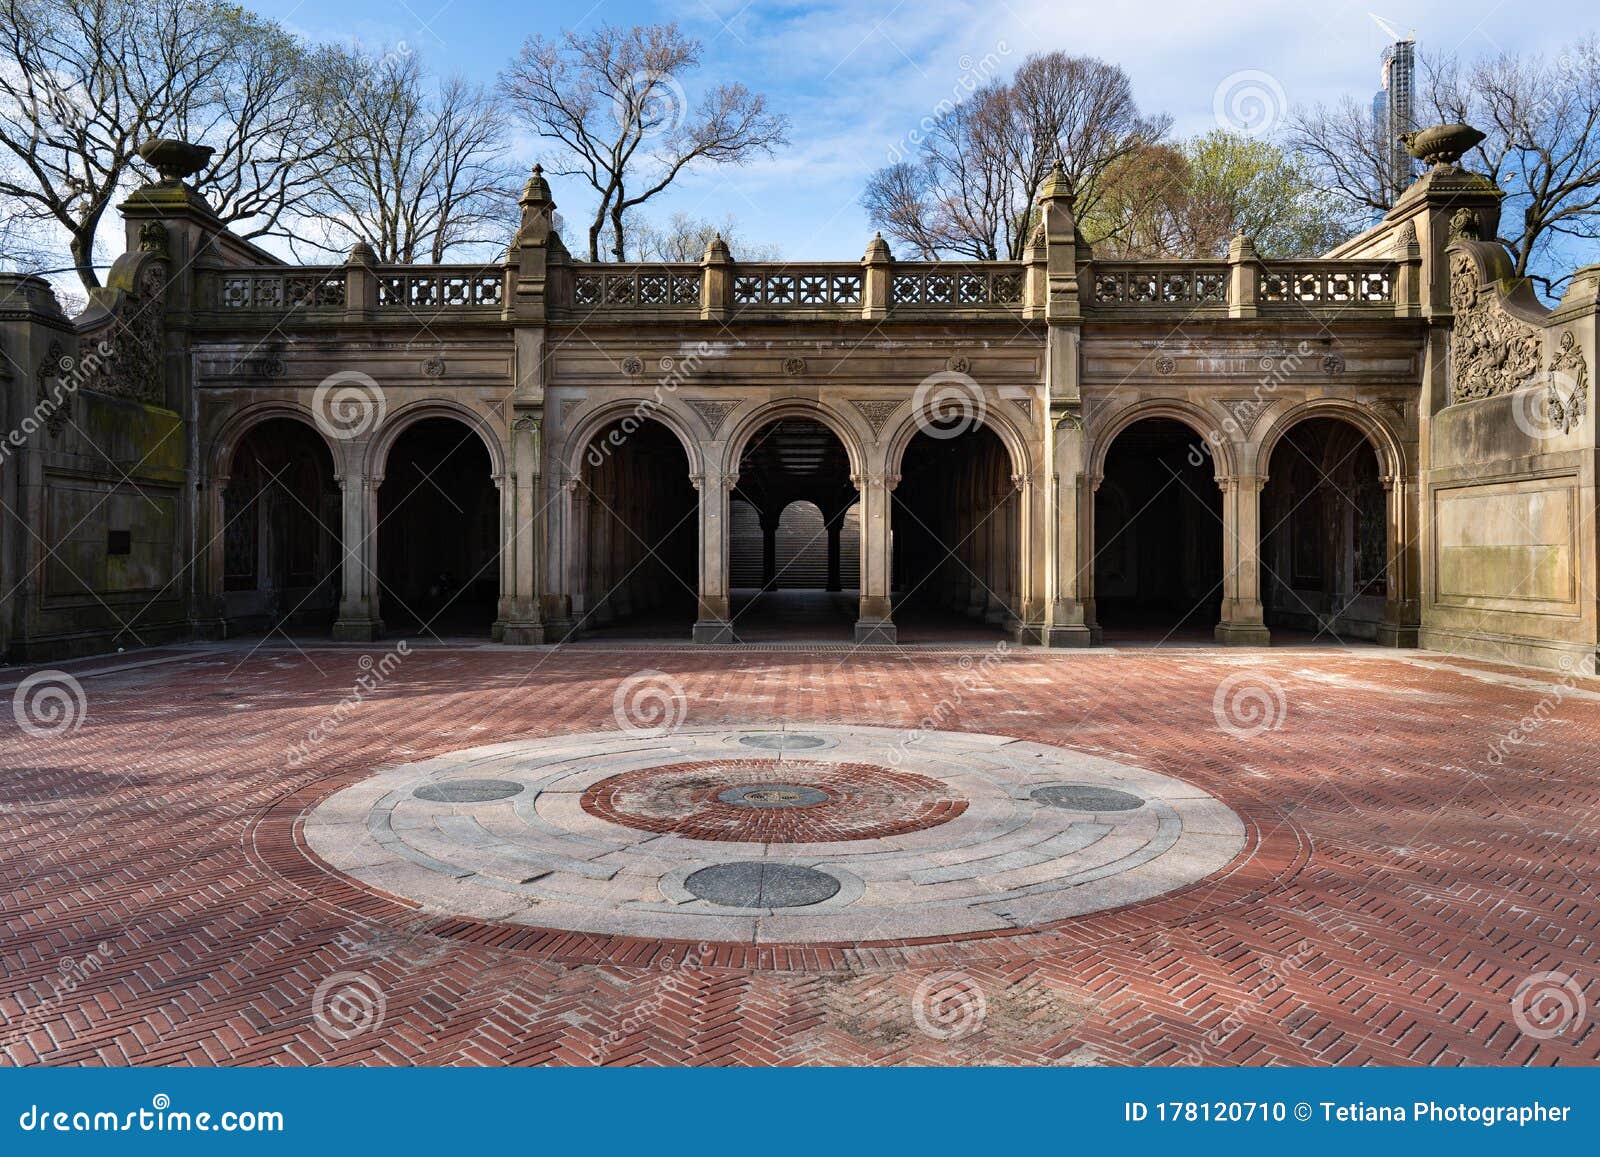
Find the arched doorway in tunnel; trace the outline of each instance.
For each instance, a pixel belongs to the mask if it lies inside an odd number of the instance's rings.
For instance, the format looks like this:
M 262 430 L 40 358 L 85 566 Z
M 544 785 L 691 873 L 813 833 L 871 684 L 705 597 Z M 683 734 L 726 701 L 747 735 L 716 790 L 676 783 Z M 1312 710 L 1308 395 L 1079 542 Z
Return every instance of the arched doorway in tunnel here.
M 272 418 L 255 425 L 240 441 L 227 466 L 227 483 L 223 493 L 224 604 L 230 629 L 244 631 L 277 629 L 327 631 L 336 616 L 339 601 L 341 500 L 332 457 L 324 440 L 310 425 L 291 418 Z
M 822 422 L 806 418 L 781 418 L 758 428 L 741 454 L 738 481 L 731 506 L 729 576 L 734 630 L 738 637 L 748 639 L 793 635 L 850 637 L 859 607 L 860 535 L 857 493 L 851 481 L 848 455 L 839 437 Z
M 422 419 L 403 429 L 387 453 L 378 494 L 377 560 L 381 612 L 387 626 L 434 635 L 489 634 L 495 620 L 499 593 L 500 503 L 488 450 L 477 432 L 457 419 L 437 417 Z
M 580 483 L 573 495 L 574 565 L 577 569 L 572 610 L 578 630 L 584 633 L 640 637 L 688 637 L 696 617 L 698 580 L 698 496 L 691 480 L 688 456 L 676 434 L 659 420 L 630 416 L 600 429 L 585 448 Z
M 901 461 L 900 480 L 893 494 L 893 575 L 895 619 L 901 640 L 915 640 L 919 634 L 946 638 L 952 632 L 990 638 L 1014 631 L 1020 620 L 1021 506 L 1010 455 L 1000 438 L 985 425 L 962 422 L 946 430 L 933 425 L 918 432 L 907 445 Z
M 1094 594 L 1097 619 L 1108 642 L 1148 639 L 1155 642 L 1202 637 L 1209 641 L 1218 622 L 1223 591 L 1223 512 L 1214 464 L 1201 436 L 1183 423 L 1165 417 L 1138 420 L 1118 434 L 1106 453 L 1103 476 L 1094 498 Z
M 1374 640 L 1383 621 L 1389 556 L 1387 502 L 1378 453 L 1361 429 L 1340 418 L 1309 417 L 1289 428 L 1271 449 L 1261 500 L 1261 588 L 1266 624 L 1275 631 L 1309 632 L 1321 638 Z

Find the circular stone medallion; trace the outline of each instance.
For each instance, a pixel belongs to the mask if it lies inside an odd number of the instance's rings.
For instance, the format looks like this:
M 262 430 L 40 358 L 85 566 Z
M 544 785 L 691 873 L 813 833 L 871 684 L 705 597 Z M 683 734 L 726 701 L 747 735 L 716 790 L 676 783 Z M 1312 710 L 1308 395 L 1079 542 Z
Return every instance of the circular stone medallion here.
M 783 784 L 758 784 L 730 788 L 718 793 L 717 798 L 720 802 L 743 807 L 780 808 L 805 807 L 827 802 L 830 798 L 826 792 L 813 787 Z
M 746 861 L 720 864 L 701 869 L 689 875 L 683 886 L 696 897 L 724 907 L 767 909 L 810 906 L 832 898 L 840 889 L 840 880 L 824 872 L 798 865 L 766 861 Z
M 513 781 L 486 779 L 464 779 L 444 781 L 417 788 L 413 793 L 415 798 L 435 803 L 479 803 L 507 799 L 524 791 L 524 785 Z
M 1096 813 L 1134 810 L 1144 805 L 1145 801 L 1139 796 L 1112 788 L 1088 784 L 1047 785 L 1036 789 L 1029 795 L 1033 801 L 1052 807 L 1085 812 Z
M 791 733 L 760 733 L 760 734 L 741 736 L 739 743 L 745 746 L 761 749 L 782 751 L 815 749 L 827 745 L 827 740 L 820 736 Z

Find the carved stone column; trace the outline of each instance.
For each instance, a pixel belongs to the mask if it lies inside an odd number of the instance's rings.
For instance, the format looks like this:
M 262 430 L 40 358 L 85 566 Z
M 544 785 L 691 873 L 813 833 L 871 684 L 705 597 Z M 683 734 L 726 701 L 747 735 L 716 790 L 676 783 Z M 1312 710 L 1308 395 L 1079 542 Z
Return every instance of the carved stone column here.
M 198 514 L 199 528 L 199 542 L 192 624 L 196 637 L 204 639 L 219 639 L 227 636 L 225 592 L 226 535 L 227 527 L 225 495 L 230 479 L 228 475 L 216 475 L 207 480 L 201 490 Z
M 1266 478 L 1252 475 L 1222 478 L 1217 481 L 1223 493 L 1223 594 L 1220 620 L 1215 630 L 1216 642 L 1233 645 L 1266 645 L 1271 639 L 1265 624 L 1259 589 L 1260 495 Z
M 340 478 L 342 517 L 341 521 L 342 587 L 339 615 L 333 629 L 333 638 L 338 641 L 369 642 L 381 636 L 384 627 L 381 618 L 378 579 L 378 492 L 383 479 L 381 474 L 367 475 L 361 465 L 365 457 L 365 444 L 352 444 L 347 450 L 348 467 Z
M 738 479 L 737 474 L 708 473 L 692 475 L 691 479 L 699 494 L 699 565 L 697 618 L 691 635 L 696 643 L 731 643 L 736 641 L 731 621 L 728 587 L 728 548 L 729 496 Z
M 892 530 L 892 493 L 899 480 L 899 475 L 875 474 L 851 476 L 860 494 L 862 579 L 859 615 L 854 634 L 856 643 L 893 643 L 897 641 L 896 628 L 892 620 L 891 596 L 893 539 Z
M 528 413 L 517 417 L 512 424 L 509 456 L 511 473 L 508 484 L 502 485 L 501 572 L 501 594 L 497 635 L 501 642 L 514 645 L 530 645 L 545 642 L 539 603 L 539 582 L 540 544 L 545 528 L 538 500 L 541 490 L 540 454 L 541 423 L 538 414 Z
M 1093 538 L 1093 483 L 1083 472 L 1084 438 L 1081 419 L 1075 409 L 1061 408 L 1053 417 L 1053 474 L 1046 511 L 1051 523 L 1050 577 L 1052 584 L 1047 637 L 1041 640 L 1050 646 L 1089 646 L 1101 641 L 1085 599 L 1089 597 L 1086 583 L 1092 578 Z
M 836 512 L 825 524 L 827 539 L 827 569 L 825 590 L 829 592 L 838 592 L 842 590 L 841 534 L 842 530 L 843 512 Z
M 1386 476 L 1383 480 L 1386 493 L 1386 551 L 1384 620 L 1377 629 L 1377 642 L 1381 645 L 1396 647 L 1415 647 L 1419 645 L 1420 623 L 1420 593 L 1418 581 L 1418 551 L 1413 540 L 1418 488 L 1405 477 Z

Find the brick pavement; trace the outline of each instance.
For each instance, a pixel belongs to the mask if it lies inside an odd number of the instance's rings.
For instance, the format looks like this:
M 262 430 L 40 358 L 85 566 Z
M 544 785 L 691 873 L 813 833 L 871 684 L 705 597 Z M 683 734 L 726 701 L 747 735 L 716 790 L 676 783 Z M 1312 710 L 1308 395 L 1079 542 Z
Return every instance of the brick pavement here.
M 1596 876 L 1600 853 L 1600 696 L 1536 672 L 1373 650 L 1012 652 L 989 669 L 956 651 L 416 648 L 371 691 L 353 697 L 362 649 L 232 645 L 63 664 L 84 675 L 76 730 L 30 736 L 0 715 L 0 899 L 5 927 L 0 1039 L 5 1063 L 816 1064 L 1088 1063 L 1591 1064 L 1600 1059 Z M 930 715 L 946 730 L 1011 735 L 1127 761 L 1205 788 L 1247 820 L 1248 849 L 1225 872 L 1168 896 L 1029 932 L 846 949 L 648 942 L 444 919 L 329 874 L 295 846 L 295 819 L 330 791 L 380 768 L 498 741 L 615 728 L 614 692 L 644 666 L 664 671 L 684 687 L 690 724 L 743 726 L 795 722 L 913 727 Z M 1215 701 L 1244 683 L 1268 718 Z M 309 744 L 303 765 L 285 766 L 293 745 Z M 1521 744 L 1503 738 L 1525 719 Z

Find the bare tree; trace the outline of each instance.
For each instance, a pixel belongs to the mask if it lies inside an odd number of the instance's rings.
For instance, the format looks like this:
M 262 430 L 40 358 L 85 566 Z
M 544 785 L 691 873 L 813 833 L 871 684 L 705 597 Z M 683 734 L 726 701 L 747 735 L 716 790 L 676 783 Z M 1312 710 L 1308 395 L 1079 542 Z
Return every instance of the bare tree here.
M 681 173 L 700 165 L 741 164 L 786 144 L 787 119 L 768 111 L 766 98 L 738 84 L 713 85 L 698 102 L 690 102 L 681 81 L 701 63 L 702 45 L 670 23 L 620 29 L 603 25 L 587 35 L 569 31 L 556 41 L 534 35 L 500 78 L 500 90 L 512 108 L 537 135 L 554 143 L 556 154 L 548 165 L 553 173 L 584 178 L 599 196 L 588 232 L 588 259 L 598 261 L 602 232 L 609 228 L 614 259 L 626 260 L 628 214 L 668 187 Z
M 937 119 L 919 145 L 918 158 L 884 167 L 870 177 L 861 201 L 874 225 L 927 258 L 949 253 L 981 260 L 1020 258 L 1031 231 L 1037 193 L 1052 165 L 1059 159 L 1073 185 L 1079 215 L 1093 216 L 1104 191 L 1104 175 L 1120 160 L 1162 139 L 1170 119 L 1141 115 L 1124 71 L 1095 58 L 1052 52 L 1028 57 L 1009 82 L 989 83 Z
M 406 52 L 378 56 L 353 48 L 333 68 L 348 90 L 332 153 L 320 170 L 314 206 L 322 233 L 311 242 L 322 249 L 342 249 L 359 240 L 369 244 L 382 263 L 439 262 L 457 248 L 488 245 L 503 247 L 514 227 L 517 174 L 505 162 L 504 120 L 495 101 L 484 89 L 454 77 L 433 88 L 417 55 Z
M 0 195 L 16 213 L 64 232 L 73 265 L 86 288 L 99 284 L 94 265 L 96 233 L 108 208 L 134 181 L 138 145 L 151 137 L 189 135 L 217 150 L 197 186 L 219 199 L 225 219 L 273 231 L 283 205 L 303 179 L 303 167 L 320 140 L 299 71 L 305 49 L 278 26 L 219 0 L 0 0 L 0 148 L 14 163 L 0 178 Z
M 634 240 L 639 260 L 666 262 L 700 262 L 713 238 L 720 237 L 727 244 L 735 260 L 747 262 L 770 262 L 782 260 L 782 253 L 778 246 L 748 241 L 731 213 L 718 222 L 679 212 L 673 215 L 660 227 L 647 220 L 627 223 Z
M 1419 70 L 1417 103 L 1420 123 L 1469 122 L 1487 137 L 1463 162 L 1507 192 L 1498 237 L 1512 252 L 1517 275 L 1530 278 L 1547 293 L 1557 292 L 1567 279 L 1549 271 L 1553 249 L 1565 241 L 1591 242 L 1600 236 L 1600 43 L 1591 35 L 1554 58 L 1502 54 L 1464 63 L 1454 56 L 1423 56 Z M 1294 112 L 1288 142 L 1314 166 L 1323 189 L 1354 208 L 1380 212 L 1390 207 L 1380 179 L 1384 146 L 1366 112 L 1348 98 L 1332 110 L 1322 105 Z

